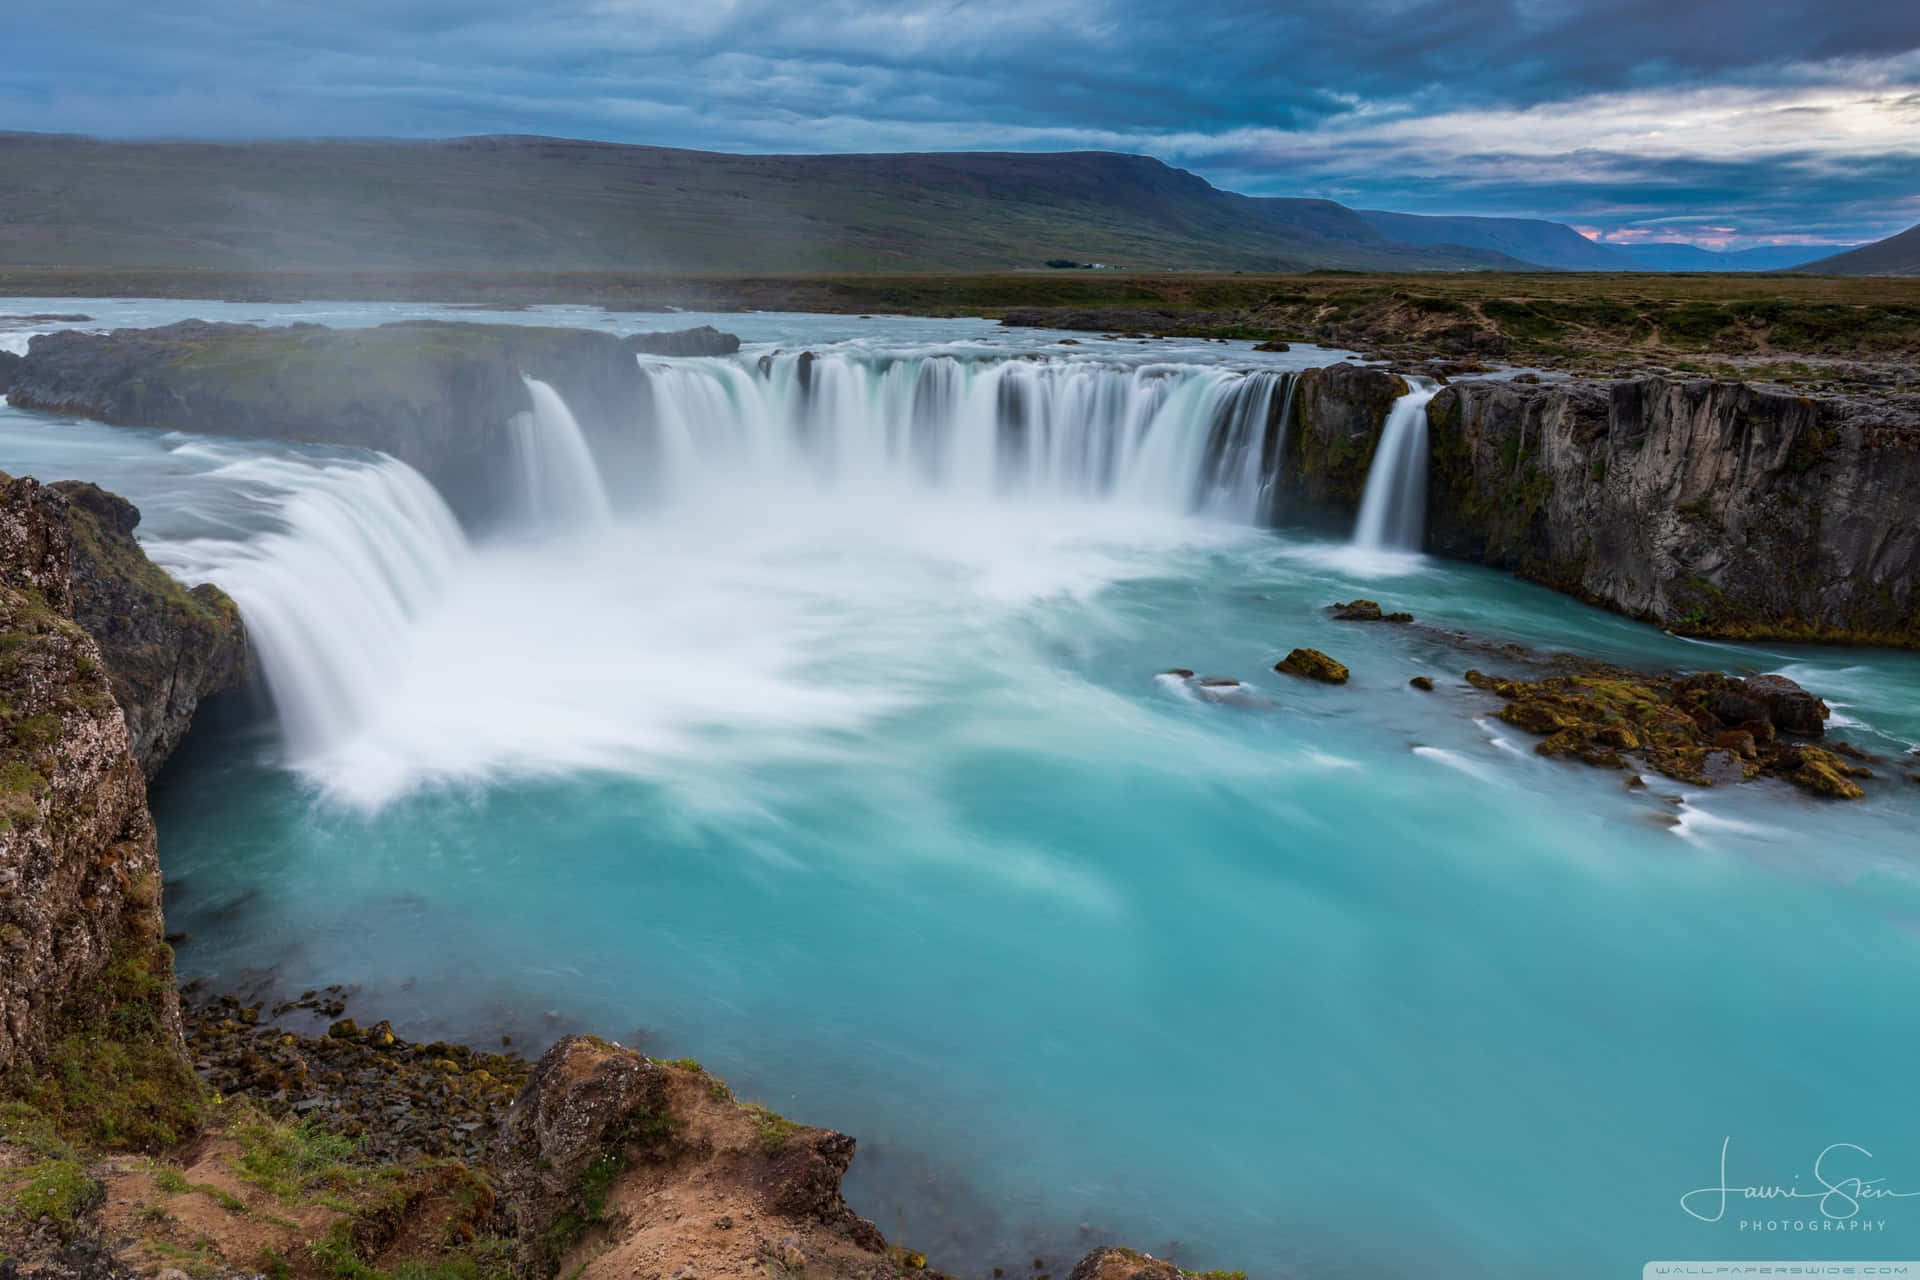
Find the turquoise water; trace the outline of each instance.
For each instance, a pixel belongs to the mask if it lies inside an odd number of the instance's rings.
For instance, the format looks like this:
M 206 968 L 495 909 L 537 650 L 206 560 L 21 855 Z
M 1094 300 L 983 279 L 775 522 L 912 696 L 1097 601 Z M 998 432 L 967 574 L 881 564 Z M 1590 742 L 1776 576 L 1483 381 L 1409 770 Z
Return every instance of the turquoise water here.
M 270 725 L 198 733 L 154 793 L 182 970 L 219 988 L 359 983 L 355 1011 L 414 1035 L 511 1036 L 523 1048 L 578 1027 L 704 1062 L 747 1096 L 861 1139 L 847 1195 L 857 1209 L 959 1274 L 1062 1268 L 1105 1240 L 1262 1277 L 1630 1276 L 1653 1258 L 1916 1257 L 1916 1201 L 1870 1201 L 1874 1233 L 1835 1231 L 1811 1199 L 1767 1211 L 1815 1230 L 1743 1230 L 1740 1201 L 1714 1224 L 1687 1214 L 1681 1196 L 1717 1183 L 1723 1141 L 1731 1183 L 1814 1184 L 1813 1160 L 1837 1142 L 1826 1168 L 1920 1191 L 1920 1126 L 1911 1107 L 1920 791 L 1889 762 L 1865 803 L 1819 804 L 1776 782 L 1702 791 L 1542 760 L 1459 675 L 1504 664 L 1445 631 L 1659 667 L 1784 670 L 1828 698 L 1849 741 L 1892 758 L 1920 741 L 1920 655 L 1687 642 L 1477 568 L 1412 557 L 1355 557 L 1339 546 L 1133 504 L 844 484 L 725 490 L 596 530 L 529 531 L 454 558 L 379 654 L 378 712 L 306 755 Z M 270 529 L 273 486 L 238 461 L 328 462 L 327 454 L 63 424 L 0 410 L 5 470 L 99 475 L 144 504 L 155 553 L 177 565 L 218 562 L 206 540 Z M 1353 667 L 1349 687 L 1309 686 L 1269 670 L 1293 646 L 1322 647 Z M 1320 608 L 1362 594 L 1414 612 L 1428 628 L 1334 623 Z M 1221 704 L 1155 674 L 1173 665 L 1249 681 L 1248 696 Z

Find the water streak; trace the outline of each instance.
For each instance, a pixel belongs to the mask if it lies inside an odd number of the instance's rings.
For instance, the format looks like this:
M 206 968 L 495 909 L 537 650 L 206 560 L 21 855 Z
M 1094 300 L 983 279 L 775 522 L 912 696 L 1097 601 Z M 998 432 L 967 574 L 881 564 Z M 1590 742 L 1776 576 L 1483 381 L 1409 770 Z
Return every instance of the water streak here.
M 614 514 L 596 458 L 577 420 L 559 393 L 547 383 L 529 377 L 523 379 L 533 408 L 514 417 L 511 424 L 517 470 L 516 478 L 525 516 L 533 528 L 543 530 L 578 526 L 595 527 L 611 523 Z
M 1388 415 L 1369 473 L 1353 540 L 1359 548 L 1376 551 L 1419 551 L 1424 543 L 1428 462 L 1427 405 L 1438 392 L 1438 384 L 1426 378 L 1409 377 L 1410 390 L 1396 400 Z

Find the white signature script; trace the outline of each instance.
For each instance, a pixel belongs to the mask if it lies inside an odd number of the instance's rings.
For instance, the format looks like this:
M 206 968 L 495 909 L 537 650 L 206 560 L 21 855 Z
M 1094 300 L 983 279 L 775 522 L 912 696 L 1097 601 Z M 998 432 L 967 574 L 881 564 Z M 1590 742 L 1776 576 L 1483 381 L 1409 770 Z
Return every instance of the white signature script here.
M 1730 1196 L 1746 1200 L 1817 1200 L 1819 1212 L 1829 1219 L 1846 1220 L 1856 1215 L 1865 1201 L 1920 1197 L 1920 1191 L 1899 1191 L 1883 1185 L 1886 1178 L 1839 1177 L 1840 1168 L 1856 1155 L 1871 1161 L 1873 1153 L 1853 1143 L 1834 1143 L 1822 1150 L 1813 1162 L 1813 1176 L 1819 1185 L 1816 1189 L 1801 1190 L 1796 1177 L 1792 1186 L 1766 1185 L 1732 1185 L 1726 1175 L 1731 1138 L 1723 1139 L 1718 1185 L 1694 1189 L 1680 1198 L 1681 1207 L 1694 1218 L 1711 1223 L 1723 1220 Z

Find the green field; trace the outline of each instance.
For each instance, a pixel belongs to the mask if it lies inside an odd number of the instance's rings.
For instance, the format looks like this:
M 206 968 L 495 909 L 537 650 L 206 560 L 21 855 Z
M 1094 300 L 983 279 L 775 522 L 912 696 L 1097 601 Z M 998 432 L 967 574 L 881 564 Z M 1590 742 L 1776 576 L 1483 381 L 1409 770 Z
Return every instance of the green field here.
M 1920 279 L 1754 275 L 1435 273 L 1376 275 L 1324 272 L 1301 275 L 1060 271 L 972 274 L 652 276 L 609 273 L 99 271 L 0 267 L 0 296 L 138 296 L 221 299 L 391 299 L 509 307 L 545 303 L 594 304 L 617 310 L 775 310 L 999 316 L 1030 307 L 1108 312 L 1095 327 L 1218 336 L 1307 339 L 1409 354 L 1476 354 L 1584 365 L 1649 362 L 1712 372 L 1716 360 L 1769 368 L 1776 377 L 1794 377 L 1793 361 L 1860 362 L 1892 370 L 1896 386 L 1911 381 L 1920 345 Z

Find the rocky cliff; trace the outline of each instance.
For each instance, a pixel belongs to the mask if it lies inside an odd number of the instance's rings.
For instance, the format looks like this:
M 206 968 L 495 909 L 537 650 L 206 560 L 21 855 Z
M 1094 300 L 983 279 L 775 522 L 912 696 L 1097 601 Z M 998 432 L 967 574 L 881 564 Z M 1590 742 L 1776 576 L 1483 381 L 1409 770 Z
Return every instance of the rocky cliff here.
M 1631 616 L 1693 634 L 1920 646 L 1920 407 L 1897 399 L 1810 398 L 1735 382 L 1643 380 L 1527 384 L 1475 379 L 1444 387 L 1429 406 L 1428 551 L 1502 568 Z M 1382 371 L 1337 366 L 1303 376 L 1277 501 L 1280 519 L 1338 524 L 1354 515 L 1389 402 L 1405 384 Z
M 99 646 L 114 696 L 125 717 L 132 754 L 150 780 L 183 737 L 201 700 L 245 682 L 248 665 L 244 628 L 234 602 L 211 584 L 187 590 L 149 561 L 132 535 L 141 517 L 133 504 L 88 482 L 61 482 L 47 487 L 42 494 L 64 501 L 54 509 L 70 533 L 73 618 Z
M 63 1128 L 106 1142 L 150 1146 L 175 1142 L 192 1124 L 200 1100 L 183 1052 L 170 952 L 163 942 L 156 843 L 143 774 L 156 771 L 182 735 L 199 699 L 242 678 L 245 648 L 233 603 L 210 587 L 187 592 L 150 564 L 130 535 L 139 515 L 130 504 L 91 485 L 51 485 L 0 476 L 0 1094 L 20 1097 Z
M 1536 387 L 1472 381 L 1445 388 L 1431 404 L 1430 550 L 1507 569 L 1638 618 L 1695 634 L 1920 645 L 1920 415 L 1912 406 L 1842 397 L 1812 399 L 1735 382 L 1646 380 Z
M 159 328 L 96 334 L 68 331 L 34 337 L 26 357 L 12 370 L 7 397 L 17 407 L 73 414 L 106 422 L 251 438 L 266 437 L 385 450 L 423 471 L 462 515 L 470 520 L 502 508 L 512 416 L 532 408 L 521 374 L 555 384 L 585 428 L 614 443 L 625 437 L 647 389 L 633 352 L 612 334 L 572 329 L 418 321 L 342 331 L 304 324 L 275 328 L 187 321 Z

